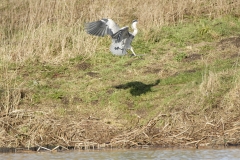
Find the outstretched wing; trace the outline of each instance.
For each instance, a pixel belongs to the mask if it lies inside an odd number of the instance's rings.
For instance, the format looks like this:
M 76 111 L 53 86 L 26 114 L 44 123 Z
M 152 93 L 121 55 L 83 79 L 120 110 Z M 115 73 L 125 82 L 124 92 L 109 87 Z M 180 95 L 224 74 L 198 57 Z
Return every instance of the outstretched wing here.
M 104 36 L 108 34 L 111 36 L 119 30 L 121 28 L 111 19 L 101 19 L 101 20 L 93 22 L 87 23 L 85 25 L 85 29 L 88 34 L 99 36 Z
M 129 28 L 128 27 L 124 27 L 122 28 L 118 31 L 112 35 L 112 38 L 116 40 L 116 42 L 120 42 L 125 39 L 130 37 L 131 36 L 129 32 Z

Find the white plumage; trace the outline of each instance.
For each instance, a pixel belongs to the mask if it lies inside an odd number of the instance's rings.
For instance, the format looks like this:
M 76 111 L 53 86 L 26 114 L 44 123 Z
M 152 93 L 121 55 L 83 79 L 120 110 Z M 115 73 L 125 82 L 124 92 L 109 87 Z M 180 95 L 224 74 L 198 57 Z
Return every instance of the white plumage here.
M 132 29 L 134 30 L 133 33 L 130 33 L 129 31 L 129 27 L 124 27 L 120 28 L 112 19 L 101 19 L 101 20 L 93 22 L 87 23 L 85 25 L 85 29 L 87 33 L 92 35 L 101 36 L 110 35 L 112 39 L 112 42 L 110 47 L 110 51 L 115 55 L 124 55 L 127 53 L 127 49 L 130 49 L 135 57 L 136 55 L 132 48 L 131 43 L 133 39 L 136 35 L 138 31 L 136 26 L 137 22 L 137 20 L 134 20 L 132 23 Z

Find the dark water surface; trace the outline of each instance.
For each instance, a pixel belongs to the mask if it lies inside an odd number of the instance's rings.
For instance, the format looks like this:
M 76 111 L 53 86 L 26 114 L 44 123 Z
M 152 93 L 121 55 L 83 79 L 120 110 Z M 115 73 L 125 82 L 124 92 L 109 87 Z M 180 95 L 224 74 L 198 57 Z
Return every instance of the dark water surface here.
M 185 159 L 195 159 L 200 160 L 198 159 L 206 160 L 204 159 L 215 160 L 240 160 L 240 148 L 229 148 L 227 149 L 153 149 L 138 149 L 132 150 L 134 149 L 122 150 L 99 150 L 79 151 L 59 152 L 53 153 L 49 152 L 29 153 L 8 153 L 0 154 L 0 159 L 7 160 L 58 160 L 56 159 L 63 160 L 91 160 L 95 159 L 100 160 L 136 160 L 140 159 L 147 160 L 154 160 L 165 159 L 167 160 L 172 159 L 176 160 Z

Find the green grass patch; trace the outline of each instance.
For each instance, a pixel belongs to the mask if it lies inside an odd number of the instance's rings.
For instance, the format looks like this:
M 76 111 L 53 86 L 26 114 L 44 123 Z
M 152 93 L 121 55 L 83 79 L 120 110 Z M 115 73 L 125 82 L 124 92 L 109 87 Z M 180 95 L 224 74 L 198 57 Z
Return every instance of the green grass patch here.
M 160 28 L 154 28 L 146 33 L 141 33 L 136 36 L 132 44 L 137 54 L 147 54 L 143 56 L 132 57 L 130 54 L 121 57 L 112 55 L 108 49 L 109 45 L 109 39 L 98 40 L 102 47 L 90 57 L 80 56 L 72 57 L 60 64 L 45 63 L 37 60 L 30 60 L 21 65 L 10 64 L 9 69 L 18 71 L 17 82 L 22 82 L 22 86 L 29 89 L 31 104 L 36 107 L 42 107 L 59 106 L 54 112 L 61 116 L 66 116 L 72 110 L 74 114 L 92 115 L 103 118 L 113 119 L 117 117 L 123 121 L 132 124 L 137 122 L 139 116 L 144 118 L 138 124 L 143 124 L 147 122 L 149 118 L 153 117 L 159 112 L 166 112 L 174 110 L 179 110 L 184 106 L 198 106 L 198 109 L 207 109 L 203 106 L 213 106 L 218 104 L 220 98 L 225 95 L 235 82 L 234 76 L 230 70 L 238 70 L 239 65 L 236 65 L 236 59 L 232 58 L 228 59 L 218 53 L 216 43 L 224 36 L 236 35 L 240 29 L 240 24 L 238 19 L 227 17 L 213 20 L 206 19 L 202 19 L 175 25 L 167 26 Z M 222 76 L 217 76 L 220 85 L 210 96 L 204 96 L 201 90 L 201 85 L 211 70 L 217 75 L 227 72 L 230 73 Z M 201 55 L 197 57 L 189 58 L 191 54 Z M 67 44 L 71 49 L 71 38 Z M 190 45 L 192 50 L 186 47 Z
M 227 17 L 216 19 L 213 20 L 204 18 L 205 19 L 198 19 L 198 20 L 194 22 L 190 21 L 184 23 L 171 26 L 163 26 L 162 28 L 150 30 L 147 36 L 146 37 L 149 42 L 149 40 L 153 43 L 160 43 L 161 45 L 165 45 L 172 44 L 173 47 L 181 48 L 186 46 L 190 44 L 198 43 L 203 41 L 208 42 L 210 42 L 219 38 L 223 36 L 226 36 L 239 34 L 240 30 L 240 22 L 238 18 L 227 16 Z

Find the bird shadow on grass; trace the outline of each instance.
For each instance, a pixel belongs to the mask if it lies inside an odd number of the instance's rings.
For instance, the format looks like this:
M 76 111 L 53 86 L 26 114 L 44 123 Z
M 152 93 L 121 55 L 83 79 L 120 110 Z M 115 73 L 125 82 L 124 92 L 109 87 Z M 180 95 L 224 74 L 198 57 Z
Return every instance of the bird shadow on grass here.
M 157 79 L 154 83 L 148 84 L 147 84 L 137 81 L 129 82 L 125 84 L 121 84 L 116 86 L 114 86 L 114 88 L 119 89 L 126 89 L 130 88 L 130 91 L 131 95 L 135 96 L 139 96 L 143 94 L 146 94 L 148 92 L 152 92 L 152 89 L 150 89 L 154 86 L 158 85 L 160 82 L 159 78 L 158 81 Z

